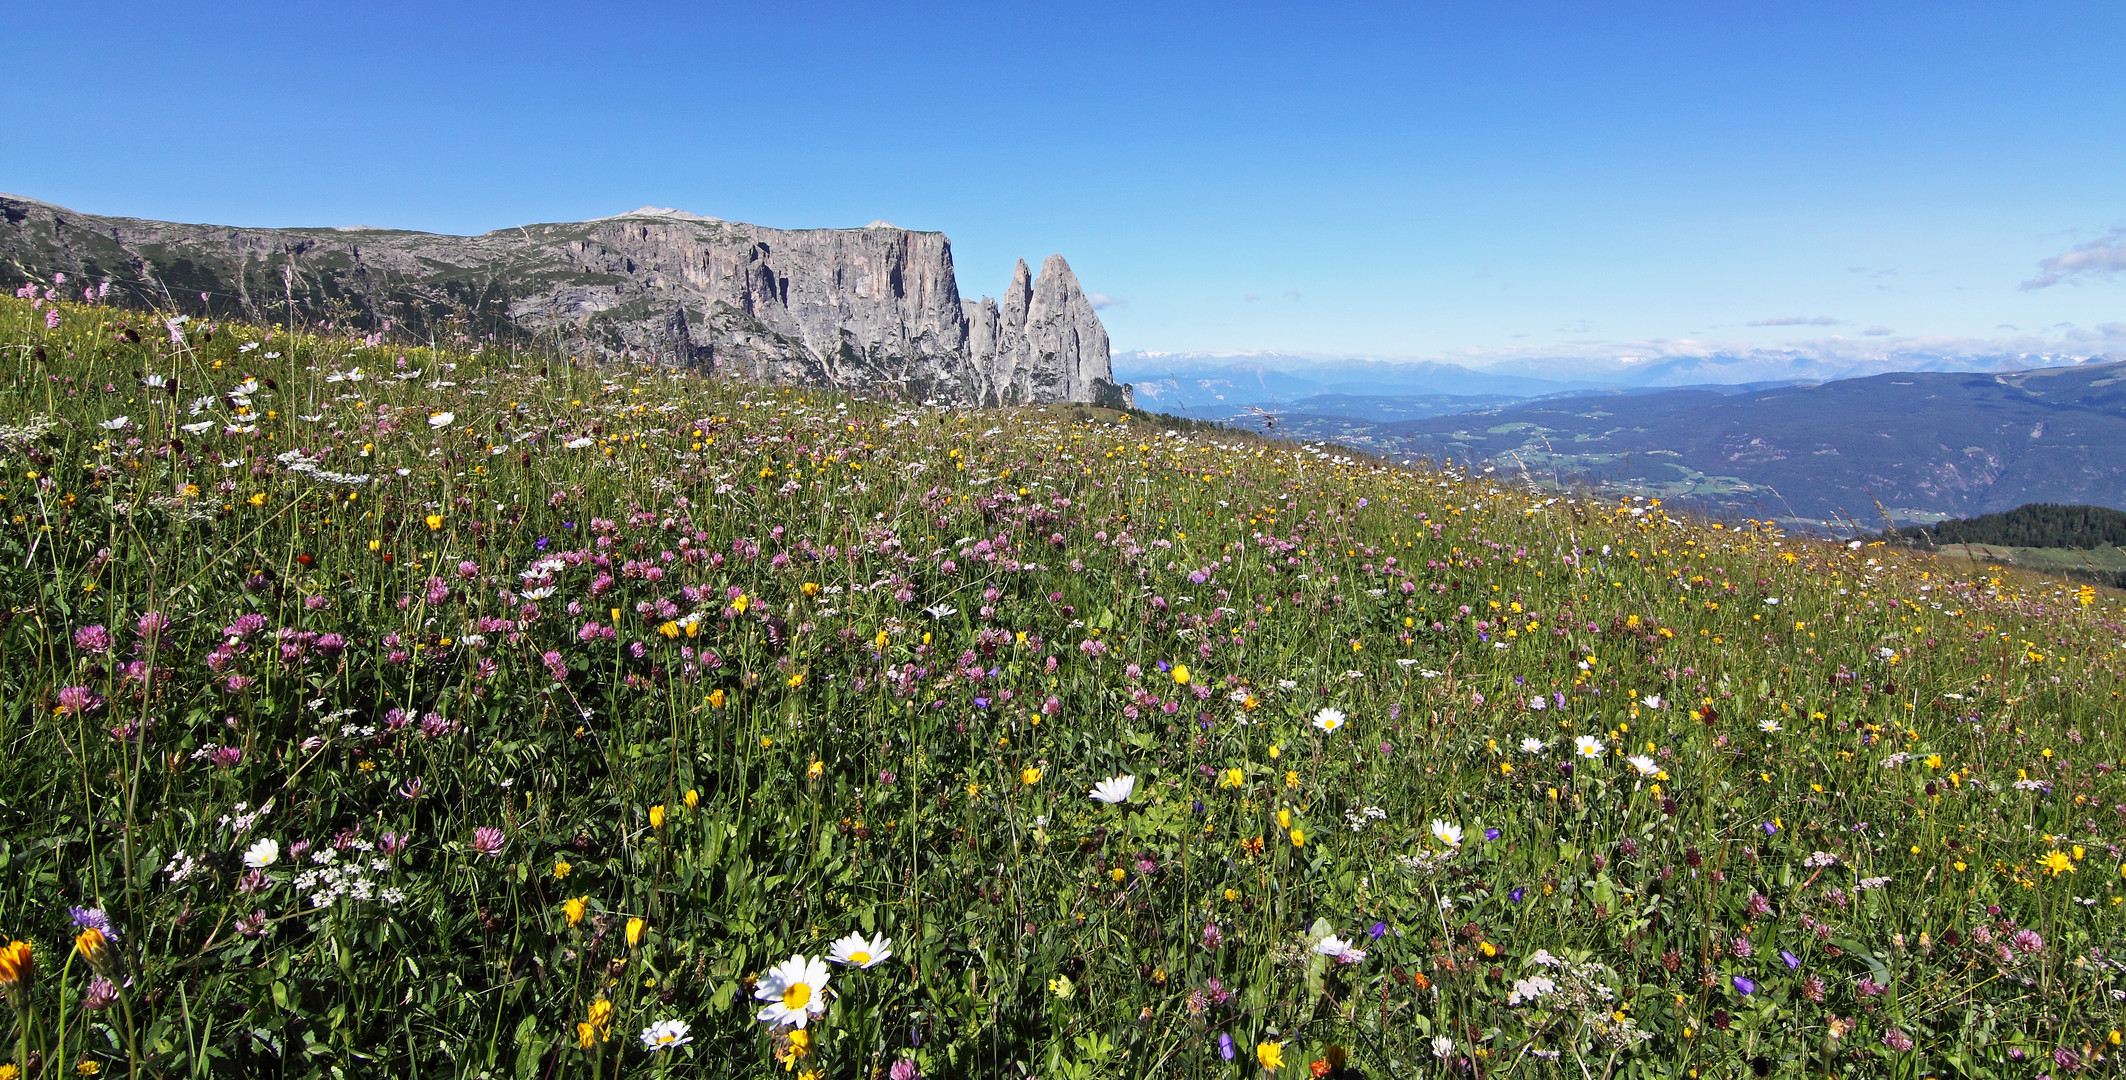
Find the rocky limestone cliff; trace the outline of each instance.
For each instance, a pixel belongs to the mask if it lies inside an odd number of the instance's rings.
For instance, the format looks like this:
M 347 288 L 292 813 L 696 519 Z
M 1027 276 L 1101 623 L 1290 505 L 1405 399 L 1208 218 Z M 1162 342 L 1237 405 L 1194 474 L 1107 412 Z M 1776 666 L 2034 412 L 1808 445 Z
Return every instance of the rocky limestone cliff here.
M 0 285 L 48 281 L 54 273 L 112 286 L 111 298 L 138 305 L 267 321 L 322 321 L 419 339 L 540 341 L 576 354 L 645 359 L 751 379 L 973 405 L 1085 402 L 1128 408 L 1133 396 L 1113 381 L 1105 331 L 1065 260 L 1052 254 L 1033 278 L 1022 260 L 1002 301 L 961 299 L 947 237 L 876 222 L 862 229 L 778 230 L 652 207 L 589 222 L 530 225 L 469 237 L 369 228 L 255 229 L 94 216 L 23 198 L 0 195 Z

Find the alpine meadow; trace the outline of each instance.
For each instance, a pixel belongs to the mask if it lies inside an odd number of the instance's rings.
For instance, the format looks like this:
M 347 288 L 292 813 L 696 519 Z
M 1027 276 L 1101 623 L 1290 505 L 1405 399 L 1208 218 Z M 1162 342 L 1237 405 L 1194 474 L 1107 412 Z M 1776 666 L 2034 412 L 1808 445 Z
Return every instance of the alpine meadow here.
M 417 348 L 314 322 L 307 330 L 119 309 L 55 280 L 0 300 L 0 980 L 9 1004 L 4 1077 L 614 1077 L 2018 1077 L 2116 1074 L 2126 1020 L 2120 595 L 1864 541 L 1831 541 L 1483 469 L 1393 465 L 1346 450 L 1088 404 L 950 409 L 461 342 Z

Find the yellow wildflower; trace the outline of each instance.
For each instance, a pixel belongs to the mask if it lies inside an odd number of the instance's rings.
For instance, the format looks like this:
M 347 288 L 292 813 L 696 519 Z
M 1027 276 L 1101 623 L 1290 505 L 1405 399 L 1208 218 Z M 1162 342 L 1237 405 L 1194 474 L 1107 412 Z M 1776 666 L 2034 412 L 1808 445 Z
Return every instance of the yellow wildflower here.
M 1261 1068 L 1265 1070 L 1275 1071 L 1283 1067 L 1281 1043 L 1273 1041 L 1266 1041 L 1258 1044 L 1256 1051 L 1256 1057 Z

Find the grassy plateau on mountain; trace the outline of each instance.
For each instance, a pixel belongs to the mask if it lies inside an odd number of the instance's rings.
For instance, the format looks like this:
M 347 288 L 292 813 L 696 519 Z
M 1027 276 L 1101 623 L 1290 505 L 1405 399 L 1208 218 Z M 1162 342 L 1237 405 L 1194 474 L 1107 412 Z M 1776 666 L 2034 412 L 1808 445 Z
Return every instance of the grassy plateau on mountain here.
M 2117 595 L 1874 545 L 1793 537 L 1762 521 L 1705 521 L 1648 498 L 1579 494 L 1086 407 L 940 409 L 480 348 L 441 350 L 61 302 L 49 290 L 0 302 L 0 960 L 12 1075 L 641 1076 L 1998 1076 L 2117 1068 L 2122 1014 L 2122 607 Z

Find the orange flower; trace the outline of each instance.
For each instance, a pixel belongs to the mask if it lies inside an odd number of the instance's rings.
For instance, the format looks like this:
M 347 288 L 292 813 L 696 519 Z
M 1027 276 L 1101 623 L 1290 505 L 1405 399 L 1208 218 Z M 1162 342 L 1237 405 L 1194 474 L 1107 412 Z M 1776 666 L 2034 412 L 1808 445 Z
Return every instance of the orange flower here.
M 105 967 L 110 957 L 107 936 L 100 930 L 92 926 L 82 929 L 75 940 L 76 949 L 84 959 L 100 971 Z
M 0 950 L 0 988 L 11 994 L 35 979 L 35 963 L 30 944 L 22 941 L 12 941 Z

